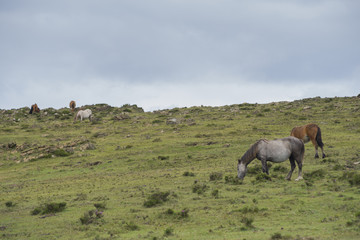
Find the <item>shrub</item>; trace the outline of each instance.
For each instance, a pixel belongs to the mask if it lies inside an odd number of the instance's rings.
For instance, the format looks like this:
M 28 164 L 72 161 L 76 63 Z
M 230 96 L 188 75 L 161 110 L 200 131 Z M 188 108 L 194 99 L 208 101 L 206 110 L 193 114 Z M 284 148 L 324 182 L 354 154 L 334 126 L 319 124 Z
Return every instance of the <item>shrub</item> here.
M 168 197 L 170 194 L 170 192 L 168 191 L 166 192 L 157 192 L 149 196 L 147 200 L 144 202 L 144 206 L 148 208 L 156 206 L 164 203 L 164 202 L 168 201 Z
M 173 231 L 175 231 L 171 228 L 167 228 L 164 232 L 164 236 L 169 236 L 173 235 Z
M 349 180 L 347 181 L 349 182 L 351 186 L 358 185 L 360 185 L 360 174 L 359 174 L 356 172 L 345 172 L 341 178 L 341 179 L 345 180 Z
M 246 172 L 248 176 L 249 175 L 255 175 L 261 173 L 261 167 L 257 166 L 252 166 L 254 167 L 248 167 Z
M 103 212 L 96 210 L 91 210 L 89 211 L 84 213 L 83 217 L 80 218 L 80 220 L 81 224 L 86 225 L 93 223 L 96 223 L 98 219 L 99 219 L 103 217 Z
M 77 197 L 73 200 L 76 201 L 83 201 L 87 199 L 87 195 L 83 193 L 79 193 L 81 194 L 77 194 Z
M 131 221 L 132 222 L 127 223 L 129 222 L 125 222 L 125 226 L 126 224 L 125 228 L 130 231 L 134 231 L 139 229 L 139 226 L 135 224 L 135 223 Z
M 11 201 L 9 201 L 5 203 L 6 207 L 12 207 L 16 205 Z
M 260 173 L 256 175 L 256 181 L 258 182 L 262 182 L 271 181 L 271 178 L 268 174 L 264 173 Z
M 245 226 L 245 227 L 250 228 L 254 228 L 253 224 L 252 226 L 254 219 L 250 217 L 244 216 L 241 221 Z
M 337 171 L 346 169 L 344 168 L 345 167 L 339 164 L 335 164 L 337 165 L 333 166 L 333 170 Z
M 63 149 L 57 149 L 51 154 L 55 154 L 53 155 L 60 157 L 65 157 L 70 155 L 72 154 L 68 152 Z
M 320 179 L 324 177 L 326 173 L 326 171 L 322 169 L 317 169 L 319 170 L 315 170 L 309 173 L 305 173 L 304 175 L 304 179 L 305 178 L 309 180 L 311 180 Z
M 104 202 L 102 203 L 96 203 L 94 204 L 95 208 L 99 210 L 103 210 L 106 209 L 106 203 Z
M 253 213 L 257 213 L 261 210 L 259 208 L 255 206 L 253 207 L 248 207 L 246 206 L 241 209 L 237 210 L 239 212 L 244 213 L 242 214 Z
M 214 172 L 210 174 L 210 181 L 212 181 L 221 180 L 223 176 L 223 174 L 219 172 Z
M 348 180 L 349 182 L 352 186 L 355 185 L 360 185 L 360 174 L 354 174 L 352 178 Z
M 192 188 L 192 191 L 193 193 L 202 194 L 208 189 L 208 186 L 205 184 L 203 184 L 195 183 Z
M 235 177 L 233 176 L 225 176 L 225 183 L 230 184 L 236 185 L 240 185 L 243 184 L 243 181 L 241 180 L 236 176 Z
M 32 215 L 44 214 L 55 213 L 64 211 L 66 207 L 66 203 L 64 202 L 60 202 L 62 203 L 47 203 L 41 206 L 37 207 L 32 211 L 31 212 Z
M 219 196 L 219 190 L 216 189 L 212 191 L 211 195 L 216 198 L 220 197 Z
M 158 156 L 158 159 L 161 160 L 167 160 L 171 157 L 167 156 Z
M 183 173 L 183 176 L 195 176 L 195 174 L 191 172 L 186 171 L 186 172 Z
M 287 240 L 292 239 L 291 237 L 287 236 L 282 236 L 281 233 L 275 233 L 271 236 L 270 240 L 284 240 L 282 239 Z
M 184 218 L 190 217 L 189 216 L 189 209 L 186 208 L 180 211 L 181 212 L 176 212 L 172 209 L 167 209 L 165 212 L 166 215 L 169 215 L 179 219 Z
M 156 119 L 151 122 L 154 124 L 159 124 L 165 122 L 162 120 Z
M 189 211 L 190 210 L 186 208 L 182 210 L 179 214 L 180 217 L 182 218 L 186 218 L 190 215 L 188 215 Z
M 172 215 L 176 212 L 172 209 L 168 209 L 165 213 L 169 215 Z

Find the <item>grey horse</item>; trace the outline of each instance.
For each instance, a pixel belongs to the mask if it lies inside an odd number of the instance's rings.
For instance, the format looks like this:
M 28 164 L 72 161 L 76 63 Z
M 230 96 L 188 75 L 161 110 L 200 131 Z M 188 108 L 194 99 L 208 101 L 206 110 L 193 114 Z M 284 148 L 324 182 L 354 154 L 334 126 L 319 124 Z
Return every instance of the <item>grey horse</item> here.
M 74 121 L 76 121 L 80 118 L 81 121 L 84 121 L 82 120 L 88 118 L 91 122 L 92 120 L 92 111 L 89 109 L 85 109 L 87 110 L 79 110 L 74 119 Z
M 253 144 L 238 161 L 237 169 L 238 171 L 238 178 L 242 179 L 246 176 L 247 165 L 251 162 L 256 158 L 260 160 L 262 164 L 262 171 L 267 174 L 269 174 L 267 165 L 267 161 L 278 163 L 282 162 L 288 159 L 290 159 L 291 169 L 286 178 L 289 181 L 296 166 L 295 162 L 297 163 L 299 170 L 298 176 L 296 181 L 303 179 L 302 176 L 302 166 L 304 154 L 305 150 L 303 141 L 299 140 L 298 138 L 292 137 L 285 137 L 287 138 L 278 139 L 269 141 L 264 139 L 262 139 Z

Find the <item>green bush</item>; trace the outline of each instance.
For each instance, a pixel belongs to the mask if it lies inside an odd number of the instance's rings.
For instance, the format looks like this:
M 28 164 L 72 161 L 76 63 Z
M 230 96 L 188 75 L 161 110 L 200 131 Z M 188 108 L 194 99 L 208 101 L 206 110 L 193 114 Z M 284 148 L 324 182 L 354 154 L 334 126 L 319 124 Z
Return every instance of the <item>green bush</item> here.
M 230 184 L 237 185 L 239 185 L 243 184 L 243 180 L 241 180 L 236 176 L 225 176 L 225 183 Z
M 104 202 L 102 203 L 96 203 L 94 204 L 95 208 L 99 210 L 103 210 L 106 209 L 106 203 Z
M 168 198 L 170 194 L 170 192 L 168 191 L 166 192 L 157 192 L 149 196 L 147 200 L 144 202 L 144 206 L 148 208 L 163 204 L 165 202 L 169 200 Z
M 161 160 L 169 160 L 170 157 L 168 156 L 158 156 L 158 159 Z
M 212 191 L 211 195 L 216 198 L 220 197 L 219 196 L 219 190 L 216 189 Z
M 221 180 L 223 176 L 223 174 L 219 172 L 214 172 L 210 174 L 210 181 L 212 181 Z
M 317 169 L 319 170 L 315 170 L 309 173 L 305 173 L 304 176 L 305 179 L 310 180 L 322 179 L 326 175 L 326 171 L 323 169 Z
M 174 230 L 171 228 L 167 228 L 164 232 L 164 236 L 169 236 L 173 235 Z
M 183 173 L 183 176 L 195 176 L 195 174 L 191 172 L 186 171 L 186 172 Z
M 356 172 L 344 172 L 342 177 L 341 178 L 341 179 L 346 180 L 350 183 L 351 186 L 359 186 L 360 184 L 360 174 Z
M 135 224 L 135 223 L 131 221 L 132 222 L 125 222 L 125 228 L 130 231 L 134 231 L 139 230 L 139 226 Z
M 292 239 L 292 238 L 288 236 L 284 236 L 280 233 L 275 233 L 271 236 L 270 240 L 288 240 Z
M 254 228 L 253 223 L 254 219 L 251 217 L 244 216 L 241 220 L 241 221 L 245 226 L 247 228 L 252 228 L 250 229 Z
M 66 203 L 64 202 L 60 202 L 62 203 L 47 203 L 35 208 L 31 213 L 33 215 L 44 214 L 55 213 L 64 211 L 66 207 Z
M 16 205 L 11 201 L 9 201 L 5 203 L 6 207 L 12 207 Z
M 96 210 L 91 210 L 84 213 L 83 217 L 80 218 L 80 220 L 81 224 L 86 225 L 93 223 L 97 223 L 97 220 L 103 217 L 103 212 Z
M 195 183 L 192 187 L 192 192 L 194 193 L 201 194 L 205 193 L 205 192 L 208 188 L 209 187 L 205 184 Z
M 256 179 L 257 182 L 262 182 L 271 181 L 271 178 L 268 174 L 264 173 L 261 173 L 257 174 L 255 179 Z
M 65 157 L 70 155 L 72 154 L 68 152 L 63 149 L 57 149 L 51 153 L 54 154 L 56 156 L 61 157 Z

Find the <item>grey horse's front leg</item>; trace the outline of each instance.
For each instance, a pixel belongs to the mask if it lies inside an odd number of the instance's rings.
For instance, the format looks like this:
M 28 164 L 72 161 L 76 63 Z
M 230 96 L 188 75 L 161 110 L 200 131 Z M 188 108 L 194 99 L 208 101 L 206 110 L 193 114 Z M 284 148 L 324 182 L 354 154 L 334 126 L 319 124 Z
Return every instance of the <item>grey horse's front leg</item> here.
M 266 160 L 262 159 L 261 158 L 262 166 L 262 171 L 265 173 L 269 175 L 268 167 L 267 164 Z

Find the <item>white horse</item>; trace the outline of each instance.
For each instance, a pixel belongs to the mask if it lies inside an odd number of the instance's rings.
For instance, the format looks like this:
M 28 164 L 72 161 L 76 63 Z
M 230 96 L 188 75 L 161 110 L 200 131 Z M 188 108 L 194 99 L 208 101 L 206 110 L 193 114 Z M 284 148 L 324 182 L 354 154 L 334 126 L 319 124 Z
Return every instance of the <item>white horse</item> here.
M 85 109 L 87 110 L 79 110 L 78 113 L 77 113 L 75 118 L 74 121 L 78 120 L 79 117 L 81 121 L 84 119 L 89 118 L 90 121 L 92 121 L 92 111 L 89 109 Z

